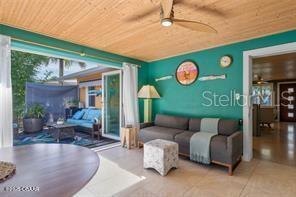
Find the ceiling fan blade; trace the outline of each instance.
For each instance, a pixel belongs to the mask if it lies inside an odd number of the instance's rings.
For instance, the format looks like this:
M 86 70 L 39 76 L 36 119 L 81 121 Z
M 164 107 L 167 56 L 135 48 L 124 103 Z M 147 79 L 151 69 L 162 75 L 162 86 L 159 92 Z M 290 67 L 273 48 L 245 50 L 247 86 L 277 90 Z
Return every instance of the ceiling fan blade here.
M 125 21 L 129 21 L 128 22 L 132 21 L 136 21 L 142 18 L 144 18 L 154 13 L 159 11 L 158 9 L 154 7 L 155 8 L 151 8 L 139 14 L 133 15 L 135 16 L 131 16 L 125 19 Z
M 163 13 L 163 18 L 170 18 L 172 9 L 173 9 L 173 0 L 161 0 L 161 6 Z
M 205 12 L 210 14 L 213 15 L 220 17 L 225 17 L 227 14 L 223 12 L 213 8 L 211 8 L 208 6 L 199 6 L 194 3 L 183 1 L 185 0 L 174 0 L 174 5 L 182 4 L 183 5 L 190 9 L 193 9 L 199 12 Z
M 206 24 L 194 21 L 191 21 L 179 19 L 172 19 L 174 23 L 175 24 L 183 27 L 186 28 L 196 31 L 212 33 L 218 33 L 217 30 L 210 26 Z

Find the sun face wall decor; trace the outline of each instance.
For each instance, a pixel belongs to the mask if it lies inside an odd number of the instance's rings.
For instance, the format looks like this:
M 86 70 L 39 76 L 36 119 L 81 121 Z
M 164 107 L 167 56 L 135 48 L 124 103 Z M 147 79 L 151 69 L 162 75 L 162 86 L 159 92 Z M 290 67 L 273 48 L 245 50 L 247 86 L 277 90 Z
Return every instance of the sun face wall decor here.
M 193 84 L 196 80 L 198 78 L 199 72 L 198 66 L 192 61 L 187 60 L 187 61 L 182 62 L 178 67 L 175 74 L 176 78 L 176 79 L 181 85 L 185 85 L 185 86 Z

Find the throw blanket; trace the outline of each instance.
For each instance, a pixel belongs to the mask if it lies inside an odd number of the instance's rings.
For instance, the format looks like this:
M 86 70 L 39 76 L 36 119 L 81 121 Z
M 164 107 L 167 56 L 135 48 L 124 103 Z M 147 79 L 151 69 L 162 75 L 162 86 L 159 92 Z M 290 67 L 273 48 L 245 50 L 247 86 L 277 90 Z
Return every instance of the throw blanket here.
M 211 160 L 210 159 L 210 146 L 211 138 L 216 135 L 218 134 L 218 127 L 219 119 L 213 118 L 203 118 L 201 121 L 200 132 L 197 132 L 191 137 L 190 142 L 190 159 L 194 161 L 200 162 L 205 164 L 209 164 Z

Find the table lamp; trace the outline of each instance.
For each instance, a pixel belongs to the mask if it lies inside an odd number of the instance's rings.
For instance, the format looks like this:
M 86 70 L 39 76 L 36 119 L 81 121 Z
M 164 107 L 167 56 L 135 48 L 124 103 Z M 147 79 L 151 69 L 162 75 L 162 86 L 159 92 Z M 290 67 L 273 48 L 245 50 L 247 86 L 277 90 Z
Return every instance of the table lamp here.
M 144 122 L 151 122 L 152 108 L 152 99 L 155 98 L 160 98 L 160 97 L 154 86 L 148 85 L 144 85 L 140 90 L 138 93 L 138 98 L 144 98 Z

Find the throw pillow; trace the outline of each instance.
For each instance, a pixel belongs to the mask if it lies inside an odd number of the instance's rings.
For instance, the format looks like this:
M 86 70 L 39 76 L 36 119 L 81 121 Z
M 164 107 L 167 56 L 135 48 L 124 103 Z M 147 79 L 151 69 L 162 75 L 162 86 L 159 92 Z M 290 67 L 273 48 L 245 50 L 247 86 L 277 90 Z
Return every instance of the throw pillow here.
M 83 117 L 84 113 L 83 111 L 78 111 L 73 115 L 73 119 L 79 120 L 80 119 Z

